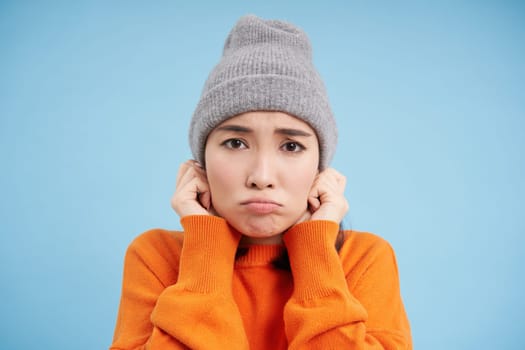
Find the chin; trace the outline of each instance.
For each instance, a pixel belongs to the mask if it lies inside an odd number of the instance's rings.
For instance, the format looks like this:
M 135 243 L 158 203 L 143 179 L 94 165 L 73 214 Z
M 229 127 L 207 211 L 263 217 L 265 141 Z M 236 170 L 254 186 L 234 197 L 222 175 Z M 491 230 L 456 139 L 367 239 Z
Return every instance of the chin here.
M 247 236 L 254 238 L 266 238 L 276 236 L 281 234 L 286 231 L 289 227 L 293 225 L 293 221 L 289 222 L 287 221 L 277 220 L 271 216 L 267 217 L 263 217 L 255 218 L 248 219 L 243 222 L 235 223 L 231 223 L 238 231 Z
M 288 212 L 275 213 L 264 215 L 251 215 L 243 211 L 238 211 L 220 210 L 223 208 L 216 208 L 219 215 L 223 218 L 236 230 L 240 233 L 246 236 L 256 238 L 266 238 L 279 235 L 286 231 L 298 221 L 302 213 Z

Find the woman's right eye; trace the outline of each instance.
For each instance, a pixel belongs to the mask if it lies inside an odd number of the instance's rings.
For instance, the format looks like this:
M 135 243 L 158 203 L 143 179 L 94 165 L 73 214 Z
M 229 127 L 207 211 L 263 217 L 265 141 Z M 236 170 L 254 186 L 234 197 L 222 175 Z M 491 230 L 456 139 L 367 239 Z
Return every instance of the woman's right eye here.
M 230 149 L 243 149 L 248 147 L 246 145 L 242 140 L 234 138 L 232 139 L 228 139 L 221 144 Z

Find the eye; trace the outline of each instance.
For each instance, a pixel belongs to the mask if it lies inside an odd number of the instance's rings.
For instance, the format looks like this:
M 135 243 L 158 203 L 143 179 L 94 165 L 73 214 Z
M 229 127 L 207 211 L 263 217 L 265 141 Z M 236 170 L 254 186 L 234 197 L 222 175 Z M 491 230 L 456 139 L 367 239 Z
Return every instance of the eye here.
M 246 145 L 241 139 L 233 138 L 225 141 L 221 144 L 223 145 L 227 148 L 232 149 L 243 149 L 248 147 Z
M 291 142 L 286 142 L 282 147 L 286 152 L 290 152 L 295 153 L 303 151 L 306 149 L 304 146 L 297 142 L 289 141 Z

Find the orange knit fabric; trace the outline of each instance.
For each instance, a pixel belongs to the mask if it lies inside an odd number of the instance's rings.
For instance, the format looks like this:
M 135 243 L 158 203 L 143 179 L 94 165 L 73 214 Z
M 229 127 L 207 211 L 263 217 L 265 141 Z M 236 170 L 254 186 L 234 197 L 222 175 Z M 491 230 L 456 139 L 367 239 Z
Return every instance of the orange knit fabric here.
M 181 220 L 185 233 L 157 229 L 149 231 L 135 239 L 128 249 L 125 259 L 122 294 L 112 349 L 320 349 L 412 349 L 409 323 L 401 300 L 397 268 L 394 253 L 387 242 L 372 234 L 347 231 L 345 242 L 339 253 L 333 248 L 339 225 L 329 221 L 309 221 L 294 226 L 284 236 L 284 246 L 272 245 L 251 246 L 245 256 L 235 259 L 235 255 L 241 236 L 222 219 L 214 216 L 188 216 Z M 292 272 L 276 270 L 270 262 L 281 254 L 285 246 L 289 254 Z

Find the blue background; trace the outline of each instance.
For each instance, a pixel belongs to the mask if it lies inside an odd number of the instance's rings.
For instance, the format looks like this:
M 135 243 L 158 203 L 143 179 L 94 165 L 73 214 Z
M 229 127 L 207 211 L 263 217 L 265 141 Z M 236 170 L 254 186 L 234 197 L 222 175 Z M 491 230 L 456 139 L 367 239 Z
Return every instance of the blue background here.
M 313 42 L 315 62 L 325 81 L 340 130 L 340 143 L 333 165 L 348 177 L 347 196 L 352 207 L 344 223 L 355 229 L 373 231 L 390 241 L 397 253 L 404 301 L 410 318 L 415 349 L 524 349 L 525 226 L 524 222 L 525 40 L 525 4 L 519 1 L 324 1 L 239 1 L 192 1 L 0 1 L 0 154 L 1 158 L 0 331 L 1 349 L 105 349 L 111 342 L 120 294 L 123 257 L 130 240 L 151 227 L 180 228 L 178 219 L 169 204 L 179 164 L 191 156 L 187 144 L 188 123 L 207 75 L 219 58 L 225 37 L 237 19 L 245 13 L 288 20 L 304 28 Z

